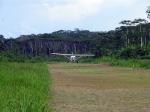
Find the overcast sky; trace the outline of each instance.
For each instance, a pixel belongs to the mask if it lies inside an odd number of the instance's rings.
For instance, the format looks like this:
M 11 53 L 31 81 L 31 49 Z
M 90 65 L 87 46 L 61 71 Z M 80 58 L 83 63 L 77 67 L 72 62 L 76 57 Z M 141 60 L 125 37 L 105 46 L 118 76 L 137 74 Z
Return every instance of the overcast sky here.
M 147 8 L 150 4 L 150 0 L 0 0 L 0 34 L 2 34 L 6 36 L 7 37 L 16 37 L 23 34 L 28 34 L 49 33 L 58 30 L 62 29 L 67 30 L 73 30 L 76 28 L 94 31 L 106 31 L 114 29 L 120 25 L 118 23 L 122 20 L 127 19 L 142 18 L 146 18 L 146 14 L 145 12 Z

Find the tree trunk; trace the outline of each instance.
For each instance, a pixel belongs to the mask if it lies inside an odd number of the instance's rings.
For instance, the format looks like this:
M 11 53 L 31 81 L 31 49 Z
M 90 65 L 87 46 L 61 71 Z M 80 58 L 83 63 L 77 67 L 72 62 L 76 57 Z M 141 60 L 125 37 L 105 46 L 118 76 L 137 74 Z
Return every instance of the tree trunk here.
M 143 42 L 142 31 L 142 27 L 140 23 L 140 29 L 141 41 L 141 47 L 143 47 Z
M 143 38 L 141 36 L 141 47 L 143 47 Z
M 128 47 L 128 38 L 126 34 L 126 47 Z
M 130 39 L 128 37 L 128 45 L 130 45 Z
M 145 45 L 147 45 L 147 37 L 145 35 Z
M 128 47 L 129 41 L 128 35 L 129 33 L 128 27 L 127 26 L 127 30 L 126 41 L 126 47 Z

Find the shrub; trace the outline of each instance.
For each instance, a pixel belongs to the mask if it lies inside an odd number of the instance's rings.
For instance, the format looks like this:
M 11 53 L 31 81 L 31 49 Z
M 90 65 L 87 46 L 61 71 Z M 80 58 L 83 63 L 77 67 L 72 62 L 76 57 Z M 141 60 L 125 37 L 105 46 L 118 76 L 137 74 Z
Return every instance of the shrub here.
M 117 57 L 125 59 L 133 58 L 131 59 L 135 58 L 139 58 L 143 56 L 147 56 L 149 54 L 149 50 L 148 50 L 144 48 L 140 48 L 128 47 L 129 48 L 124 48 L 119 51 Z

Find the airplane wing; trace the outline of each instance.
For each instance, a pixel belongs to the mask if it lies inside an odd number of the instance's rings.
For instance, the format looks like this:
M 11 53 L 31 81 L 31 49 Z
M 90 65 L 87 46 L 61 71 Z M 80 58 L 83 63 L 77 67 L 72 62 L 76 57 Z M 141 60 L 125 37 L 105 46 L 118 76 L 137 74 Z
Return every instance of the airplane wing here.
M 52 55 L 65 56 L 72 56 L 72 54 L 67 54 L 55 53 L 51 53 Z
M 96 55 L 91 54 L 67 54 L 55 53 L 50 53 L 54 55 L 65 56 L 73 56 L 86 57 L 92 57 Z
M 85 57 L 92 57 L 96 55 L 91 54 L 73 54 L 74 56 Z

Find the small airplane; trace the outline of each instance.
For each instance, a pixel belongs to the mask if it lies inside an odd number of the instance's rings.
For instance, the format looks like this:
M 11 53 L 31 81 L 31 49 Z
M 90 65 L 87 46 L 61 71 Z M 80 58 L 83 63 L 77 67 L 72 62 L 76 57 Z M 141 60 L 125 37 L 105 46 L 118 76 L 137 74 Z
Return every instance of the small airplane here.
M 74 53 L 70 54 L 66 54 L 56 53 L 51 53 L 52 55 L 63 56 L 69 60 L 71 62 L 78 62 L 79 59 L 83 57 L 94 57 L 96 55 L 90 54 L 72 54 Z

